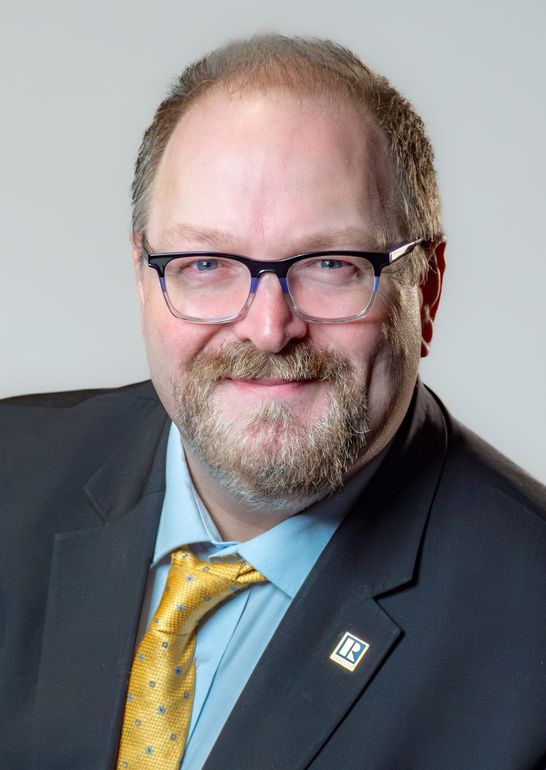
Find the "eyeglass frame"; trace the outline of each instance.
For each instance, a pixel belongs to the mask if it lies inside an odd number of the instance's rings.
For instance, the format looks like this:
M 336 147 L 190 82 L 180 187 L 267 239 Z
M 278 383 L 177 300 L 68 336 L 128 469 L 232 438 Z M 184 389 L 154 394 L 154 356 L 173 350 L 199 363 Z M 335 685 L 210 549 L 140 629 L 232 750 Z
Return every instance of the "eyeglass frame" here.
M 215 325 L 230 323 L 245 317 L 257 291 L 260 279 L 265 273 L 272 273 L 276 275 L 292 310 L 301 319 L 310 323 L 347 323 L 359 320 L 367 315 L 373 304 L 379 288 L 380 277 L 383 269 L 393 264 L 401 258 L 413 252 L 415 248 L 429 242 L 423 238 L 402 244 L 387 252 L 371 252 L 355 250 L 326 250 L 307 252 L 273 261 L 257 260 L 244 256 L 225 252 L 203 251 L 173 252 L 153 252 L 143 234 L 141 241 L 141 250 L 147 261 L 148 266 L 156 271 L 164 299 L 169 310 L 175 318 L 192 323 Z M 297 305 L 290 292 L 287 281 L 287 273 L 291 266 L 304 259 L 329 256 L 347 256 L 363 258 L 372 265 L 374 272 L 374 281 L 371 299 L 363 310 L 353 316 L 330 319 L 317 318 L 304 313 Z M 171 261 L 186 257 L 214 257 L 231 259 L 247 267 L 251 277 L 250 287 L 247 299 L 240 311 L 236 315 L 214 320 L 200 319 L 179 314 L 172 304 L 168 294 L 165 277 L 165 269 Z

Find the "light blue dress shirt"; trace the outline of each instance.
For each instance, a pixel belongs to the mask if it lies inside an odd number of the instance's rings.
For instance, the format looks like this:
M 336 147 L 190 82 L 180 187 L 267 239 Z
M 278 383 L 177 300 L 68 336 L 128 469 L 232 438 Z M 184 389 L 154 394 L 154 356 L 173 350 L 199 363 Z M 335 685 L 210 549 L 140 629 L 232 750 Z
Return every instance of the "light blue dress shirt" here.
M 383 457 L 385 450 L 358 475 L 358 482 L 346 486 L 343 491 L 282 522 L 251 540 L 241 543 L 223 541 L 193 486 L 186 463 L 178 429 L 172 424 L 168 440 L 166 462 L 166 490 L 141 619 L 140 634 L 141 639 L 159 603 L 169 570 L 171 551 L 189 544 L 197 556 L 206 560 L 216 560 L 237 552 L 268 579 L 269 583 L 253 585 L 217 607 L 198 630 L 196 642 L 196 688 L 188 740 L 180 770 L 200 770 L 249 677 L 292 600 L 356 497 Z

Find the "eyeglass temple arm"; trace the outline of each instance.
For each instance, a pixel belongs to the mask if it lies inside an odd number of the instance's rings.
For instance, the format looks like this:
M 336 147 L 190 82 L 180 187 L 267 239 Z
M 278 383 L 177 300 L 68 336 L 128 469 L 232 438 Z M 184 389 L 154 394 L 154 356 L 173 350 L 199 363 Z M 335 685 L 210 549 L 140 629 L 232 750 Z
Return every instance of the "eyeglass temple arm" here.
M 403 245 L 389 252 L 389 264 L 393 263 L 402 257 L 414 250 L 416 246 L 426 243 L 426 239 L 419 239 Z

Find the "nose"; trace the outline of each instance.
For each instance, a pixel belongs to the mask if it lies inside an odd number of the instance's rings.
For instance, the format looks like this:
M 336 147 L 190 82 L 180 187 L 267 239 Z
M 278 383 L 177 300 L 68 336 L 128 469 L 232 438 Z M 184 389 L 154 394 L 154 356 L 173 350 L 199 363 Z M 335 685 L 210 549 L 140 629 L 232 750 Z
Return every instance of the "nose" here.
M 284 349 L 292 340 L 305 338 L 307 331 L 307 323 L 298 317 L 293 310 L 277 276 L 272 273 L 265 273 L 258 280 L 258 284 L 250 306 L 245 316 L 232 324 L 232 331 L 239 340 L 252 342 L 255 347 L 265 352 L 277 353 Z

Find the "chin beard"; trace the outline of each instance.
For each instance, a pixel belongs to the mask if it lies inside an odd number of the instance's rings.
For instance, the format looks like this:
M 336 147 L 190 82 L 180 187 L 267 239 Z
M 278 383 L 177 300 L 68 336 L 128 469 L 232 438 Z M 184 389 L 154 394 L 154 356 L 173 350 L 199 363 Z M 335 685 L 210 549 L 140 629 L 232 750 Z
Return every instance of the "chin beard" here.
M 368 425 L 366 395 L 363 385 L 358 382 L 349 361 L 335 354 L 300 342 L 281 354 L 269 354 L 258 350 L 250 343 L 235 343 L 211 353 L 203 353 L 196 356 L 186 377 L 183 389 L 173 383 L 172 389 L 176 423 L 188 449 L 224 489 L 249 508 L 267 508 L 272 512 L 289 514 L 297 512 L 341 487 L 346 474 L 362 456 L 367 446 Z M 310 426 L 289 403 L 281 401 L 262 403 L 250 410 L 244 419 L 231 420 L 218 410 L 213 395 L 216 383 L 224 378 L 247 379 L 264 377 L 327 382 L 331 384 L 328 402 L 319 418 Z

